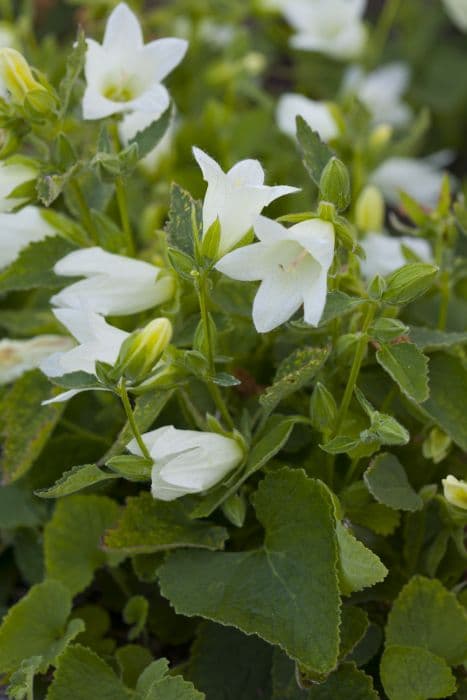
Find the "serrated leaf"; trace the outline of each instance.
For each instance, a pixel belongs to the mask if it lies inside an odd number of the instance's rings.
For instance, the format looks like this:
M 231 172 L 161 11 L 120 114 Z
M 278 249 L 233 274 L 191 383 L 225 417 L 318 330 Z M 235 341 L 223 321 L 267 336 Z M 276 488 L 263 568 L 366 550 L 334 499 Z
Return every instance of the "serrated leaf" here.
M 125 685 L 131 688 L 135 688 L 138 678 L 148 665 L 152 663 L 153 659 L 153 655 L 149 649 L 141 645 L 135 644 L 128 644 L 118 648 L 115 653 L 115 659 L 118 665 L 119 671 L 119 676 Z
M 215 553 L 199 551 L 180 551 L 170 555 L 159 571 L 161 590 L 178 612 L 190 616 L 199 616 L 236 627 L 249 634 L 254 633 L 271 643 L 280 645 L 293 658 L 309 669 L 318 673 L 329 673 L 336 664 L 339 647 L 339 595 L 336 569 L 337 557 L 333 507 L 328 491 L 320 482 L 308 479 L 302 471 L 285 469 L 267 475 L 260 485 L 254 499 L 257 516 L 265 529 L 265 543 L 261 548 L 244 552 Z
M 396 511 L 382 504 L 374 502 L 363 482 L 357 482 L 340 494 L 340 499 L 346 516 L 351 522 L 367 528 L 378 534 L 385 536 L 392 534 L 399 524 L 400 520 L 400 514 Z
M 12 291 L 27 290 L 39 287 L 52 288 L 59 287 L 67 283 L 68 279 L 55 275 L 53 268 L 56 262 L 74 250 L 76 247 L 60 236 L 55 236 L 31 243 L 21 251 L 17 258 L 4 270 L 0 274 L 0 294 Z
M 127 554 L 150 553 L 181 547 L 198 547 L 216 550 L 222 548 L 227 538 L 228 534 L 226 529 L 208 522 L 195 521 L 190 518 L 182 502 L 178 501 L 166 502 L 154 499 L 149 493 L 143 493 L 137 497 L 130 497 L 120 519 L 115 528 L 108 531 L 105 535 L 104 544 L 107 549 Z
M 35 491 L 35 494 L 41 498 L 57 498 L 67 496 L 104 481 L 119 478 L 119 474 L 104 471 L 94 464 L 73 466 L 71 470 L 64 473 L 52 486 Z
M 410 326 L 410 338 L 421 351 L 430 351 L 452 347 L 458 345 L 467 343 L 467 332 L 448 332 L 422 327 L 414 326 Z
M 336 528 L 337 539 L 339 550 L 339 579 L 341 594 L 347 596 L 352 593 L 374 585 L 384 580 L 388 571 L 377 555 L 376 555 L 361 542 L 356 539 L 339 521 Z
M 63 237 L 73 244 L 83 247 L 92 245 L 92 240 L 84 228 L 74 220 L 52 209 L 46 209 L 41 212 L 42 218 L 53 227 L 56 231 L 61 233 Z
M 70 593 L 59 581 L 47 580 L 42 583 L 33 586 L 25 596 L 9 610 L 0 627 L 0 673 L 8 673 L 17 670 L 23 660 L 36 656 L 42 656 L 40 671 L 45 672 L 49 665 L 73 638 L 85 628 L 81 620 L 72 620 L 67 629 L 66 624 L 71 611 L 72 602 Z
M 23 661 L 17 671 L 15 671 L 11 677 L 7 690 L 8 696 L 11 700 L 24 700 L 28 697 L 33 697 L 33 690 L 34 676 L 39 670 L 43 661 L 42 656 L 34 656 Z
M 297 132 L 297 138 L 302 150 L 304 164 L 314 183 L 319 187 L 321 176 L 325 167 L 334 155 L 330 147 L 321 140 L 318 132 L 313 130 L 301 116 L 297 116 L 296 120 Z
M 118 519 L 119 507 L 115 502 L 105 496 L 87 495 L 75 495 L 58 502 L 51 520 L 47 523 L 44 533 L 44 546 L 46 570 L 46 575 L 59 581 L 74 594 L 82 590 L 91 582 L 95 570 L 106 563 L 107 557 L 100 547 L 100 540 L 106 530 Z
M 346 659 L 348 655 L 363 638 L 368 627 L 369 622 L 367 613 L 359 607 L 351 605 L 344 605 L 341 612 L 340 647 L 339 656 L 341 660 Z
M 401 343 L 393 345 L 384 345 L 377 351 L 376 356 L 377 361 L 398 385 L 401 391 L 409 398 L 420 403 L 426 400 L 429 396 L 428 379 L 428 358 L 412 343 Z
M 148 153 L 154 149 L 163 137 L 166 132 L 171 120 L 172 112 L 172 106 L 170 105 L 162 114 L 159 118 L 154 121 L 145 128 L 137 132 L 135 136 L 129 141 L 130 145 L 136 144 L 138 147 L 138 158 L 141 159 L 145 157 Z
M 141 700 L 203 700 L 206 696 L 197 690 L 192 684 L 186 681 L 180 676 L 172 677 L 168 676 L 153 684 L 147 694 L 141 698 Z M 136 700 L 140 700 L 139 696 Z
M 373 461 L 364 474 L 364 480 L 367 487 L 370 492 L 377 501 L 393 509 L 398 510 L 416 511 L 423 507 L 423 499 L 414 491 L 409 482 L 406 473 L 403 467 L 395 456 L 388 453 L 380 453 Z
M 178 250 L 192 257 L 194 254 L 194 246 L 192 222 L 192 214 L 193 208 L 196 214 L 199 230 L 202 230 L 202 226 L 201 207 L 200 203 L 194 200 L 189 193 L 174 183 L 171 190 L 171 196 L 169 212 L 169 218 L 166 229 L 169 245 Z
M 9 390 L 2 401 L 0 412 L 3 424 L 0 430 L 3 437 L 2 453 L 0 464 L 4 482 L 15 481 L 27 472 L 41 452 L 49 437 L 60 419 L 66 404 L 57 403 L 46 406 L 41 405 L 42 401 L 49 399 L 58 392 L 39 370 L 32 370 L 22 375 Z
M 87 45 L 84 31 L 80 28 L 78 31 L 77 38 L 72 51 L 67 58 L 66 69 L 65 75 L 60 83 L 58 91 L 61 104 L 59 114 L 61 119 L 66 114 L 74 86 L 80 74 L 84 67 Z
M 455 692 L 456 686 L 455 679 L 445 661 L 426 649 L 395 645 L 391 645 L 386 648 L 381 661 L 381 678 L 385 692 L 390 700 L 425 700 L 429 698 L 444 698 L 450 696 Z

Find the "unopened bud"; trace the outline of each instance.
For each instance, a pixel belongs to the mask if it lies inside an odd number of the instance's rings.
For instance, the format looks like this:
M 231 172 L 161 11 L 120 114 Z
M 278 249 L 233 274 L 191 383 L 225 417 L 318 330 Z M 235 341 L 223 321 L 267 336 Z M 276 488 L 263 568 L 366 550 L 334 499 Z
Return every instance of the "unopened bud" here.
M 321 175 L 320 182 L 320 190 L 322 198 L 327 201 L 333 203 L 338 211 L 343 211 L 349 206 L 351 199 L 351 190 L 349 173 L 347 168 L 343 162 L 337 158 L 333 157 L 328 162 Z
M 34 92 L 35 96 L 33 100 L 37 101 L 40 92 L 47 94 L 47 90 L 34 78 L 29 65 L 23 55 L 13 48 L 2 48 L 0 51 L 0 78 L 11 97 L 12 102 L 16 104 L 23 105 L 27 96 Z M 49 100 L 45 101 L 49 104 Z M 39 109 L 35 111 L 43 111 Z
M 159 318 L 152 321 L 142 329 L 134 332 L 126 339 L 122 345 L 117 362 L 117 365 L 125 376 L 133 380 L 141 380 L 148 375 L 170 342 L 172 335 L 172 326 L 170 321 L 166 318 Z
M 453 505 L 464 510 L 467 510 L 467 484 L 465 481 L 459 480 L 452 475 L 448 475 L 442 482 L 445 497 L 448 502 Z
M 451 438 L 445 433 L 437 427 L 434 427 L 425 440 L 422 446 L 422 450 L 423 456 L 427 459 L 431 459 L 436 464 L 440 463 L 447 455 L 450 449 L 452 442 Z
M 334 398 L 327 388 L 322 384 L 318 382 L 311 397 L 310 404 L 310 416 L 313 427 L 322 432 L 333 427 L 337 414 L 337 406 Z
M 236 527 L 242 527 L 245 520 L 247 509 L 247 504 L 243 494 L 236 493 L 229 497 L 222 505 L 222 510 L 225 517 Z
M 369 143 L 372 148 L 376 150 L 381 150 L 388 144 L 392 137 L 393 131 L 393 127 L 388 124 L 381 124 L 373 130 L 370 136 Z
M 378 232 L 382 230 L 384 225 L 385 207 L 383 196 L 378 188 L 372 185 L 369 185 L 363 189 L 356 202 L 355 216 L 356 224 L 359 229 L 364 232 Z

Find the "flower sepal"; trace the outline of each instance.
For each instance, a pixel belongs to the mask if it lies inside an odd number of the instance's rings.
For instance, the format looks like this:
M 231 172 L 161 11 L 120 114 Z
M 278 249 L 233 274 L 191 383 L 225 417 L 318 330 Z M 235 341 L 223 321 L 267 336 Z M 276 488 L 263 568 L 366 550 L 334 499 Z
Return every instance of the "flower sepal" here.
M 137 482 L 146 482 L 151 481 L 151 473 L 153 465 L 153 461 L 144 457 L 136 455 L 119 455 L 112 458 L 106 462 L 106 465 L 114 472 L 118 474 L 127 480 Z

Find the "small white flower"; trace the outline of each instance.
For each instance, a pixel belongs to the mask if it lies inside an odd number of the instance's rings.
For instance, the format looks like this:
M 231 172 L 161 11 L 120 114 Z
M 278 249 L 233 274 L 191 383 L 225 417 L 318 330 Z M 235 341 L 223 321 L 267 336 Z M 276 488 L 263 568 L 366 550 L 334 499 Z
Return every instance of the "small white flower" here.
M 87 39 L 87 47 L 85 70 L 87 85 L 83 100 L 83 115 L 85 119 L 100 119 L 120 112 L 131 111 L 162 112 L 168 107 L 170 100 L 169 94 L 161 82 L 182 60 L 186 52 L 188 44 L 185 40 L 174 38 L 166 38 L 154 41 L 144 45 L 141 27 L 137 18 L 125 3 L 121 3 L 112 11 L 107 23 L 102 45 L 91 39 Z
M 289 23 L 297 33 L 291 38 L 291 44 L 294 48 L 299 49 L 319 52 L 341 60 L 356 57 L 361 53 L 365 45 L 367 33 L 362 19 L 366 5 L 366 0 L 289 0 L 282 5 L 282 11 Z
M 107 315 L 128 315 L 151 308 L 168 300 L 173 295 L 174 285 L 172 277 L 163 275 L 159 280 L 161 269 L 147 262 L 109 253 L 98 247 L 93 247 L 72 252 L 57 262 L 54 267 L 56 275 L 77 277 L 84 276 L 84 280 L 73 283 L 51 298 L 51 302 L 57 306 L 88 310 Z
M 249 159 L 238 162 L 225 174 L 218 163 L 199 148 L 193 147 L 193 153 L 208 185 L 203 204 L 203 232 L 206 233 L 212 224 L 219 218 L 221 233 L 219 249 L 219 255 L 223 255 L 234 247 L 246 234 L 250 229 L 263 208 L 279 197 L 299 191 L 296 187 L 282 186 L 264 186 L 264 171 L 260 163 L 256 160 Z
M 318 132 L 323 141 L 328 141 L 337 137 L 339 133 L 339 128 L 333 116 L 332 111 L 327 103 L 313 100 L 298 94 L 287 93 L 281 96 L 278 102 L 276 116 L 278 125 L 281 131 L 295 138 L 296 134 L 296 117 L 301 116 L 313 130 Z
M 261 284 L 256 295 L 253 306 L 253 319 L 256 329 L 262 333 L 270 331 L 287 321 L 303 304 L 305 322 L 313 326 L 318 326 L 325 305 L 327 289 L 327 273 L 332 263 L 334 252 L 334 229 L 331 223 L 318 219 L 312 219 L 297 224 L 287 229 L 279 223 L 265 217 L 259 217 L 254 226 L 255 232 L 260 242 L 242 247 L 228 254 L 217 263 L 216 268 L 231 278 L 243 281 L 261 280 Z
M 453 23 L 457 25 L 462 31 L 467 32 L 467 0 L 443 0 L 445 8 Z
M 459 480 L 452 475 L 448 475 L 445 479 L 442 480 L 444 495 L 447 501 L 453 505 L 467 511 L 467 484 L 464 480 Z
M 54 335 L 41 335 L 34 338 L 25 340 L 14 340 L 7 338 L 0 340 L 0 385 L 8 383 L 14 380 L 30 369 L 38 367 L 43 360 L 55 352 L 69 350 L 74 344 L 72 340 L 66 336 Z
M 9 195 L 19 186 L 37 177 L 37 170 L 30 164 L 25 161 L 14 159 L 13 160 L 0 162 L 0 212 L 8 212 L 27 201 L 25 198 L 9 198 Z
M 360 243 L 366 254 L 366 259 L 360 262 L 362 274 L 366 279 L 370 279 L 377 275 L 385 276 L 391 273 L 395 270 L 407 264 L 407 261 L 403 253 L 402 245 L 409 249 L 424 262 L 430 263 L 433 262 L 432 250 L 428 242 L 423 239 L 409 236 L 397 237 L 390 236 L 382 233 L 370 232 L 365 237 Z
M 185 495 L 205 491 L 220 481 L 230 472 L 241 463 L 244 455 L 242 449 L 235 440 L 215 433 L 176 429 L 172 426 L 166 426 L 141 435 L 154 463 L 152 474 L 152 485 L 151 489 L 153 497 L 160 500 L 171 501 Z M 135 439 L 126 446 L 132 454 L 143 455 Z
M 137 133 L 143 130 L 160 118 L 162 113 L 158 112 L 133 112 L 124 116 L 118 127 L 120 140 L 124 146 L 128 145 L 131 139 L 135 137 Z M 141 166 L 149 173 L 155 173 L 162 159 L 170 152 L 172 145 L 175 132 L 175 126 L 173 120 L 168 127 L 164 135 L 157 145 L 140 161 Z
M 53 236 L 55 232 L 53 228 L 42 218 L 40 209 L 33 206 L 27 206 L 17 212 L 11 213 L 0 213 L 0 269 L 8 265 L 14 261 L 21 250 L 33 242 L 42 240 L 48 236 Z
M 373 118 L 373 125 L 386 123 L 399 127 L 406 125 L 412 117 L 412 109 L 401 100 L 408 87 L 410 79 L 410 70 L 408 65 L 402 62 L 395 62 L 381 67 L 372 72 L 367 74 L 358 66 L 351 66 L 345 74 L 342 89 L 345 94 L 355 94 L 358 98 L 369 110 Z

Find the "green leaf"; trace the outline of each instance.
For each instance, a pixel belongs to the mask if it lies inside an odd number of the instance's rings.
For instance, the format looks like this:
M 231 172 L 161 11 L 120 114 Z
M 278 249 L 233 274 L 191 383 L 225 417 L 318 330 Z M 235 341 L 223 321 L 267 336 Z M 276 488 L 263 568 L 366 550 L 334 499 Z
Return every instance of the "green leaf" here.
M 9 336 L 25 338 L 36 335 L 47 333 L 55 333 L 60 332 L 60 326 L 50 310 L 28 309 L 0 310 L 0 327 L 6 331 Z
M 448 332 L 427 328 L 414 326 L 410 326 L 410 338 L 421 351 L 430 351 L 452 347 L 459 344 L 463 344 L 467 343 L 467 332 L 462 333 L 458 332 Z
M 134 689 L 142 672 L 152 663 L 153 659 L 152 653 L 146 647 L 136 644 L 128 644 L 118 648 L 115 653 L 115 658 L 120 671 L 119 675 L 124 684 Z
M 40 213 L 43 219 L 66 239 L 72 244 L 82 247 L 92 245 L 92 240 L 84 228 L 72 219 L 52 209 L 45 209 Z
M 429 698 L 443 698 L 451 696 L 456 690 L 455 679 L 445 661 L 425 649 L 395 645 L 391 645 L 385 650 L 381 662 L 381 678 L 383 686 L 389 700 L 425 700 Z
M 40 671 L 43 673 L 65 647 L 84 627 L 81 620 L 72 620 L 66 628 L 66 623 L 71 611 L 71 594 L 59 581 L 47 580 L 42 583 L 33 586 L 25 596 L 9 610 L 0 627 L 0 673 L 8 673 L 17 670 L 23 660 L 36 656 L 42 656 Z
M 352 605 L 346 605 L 342 607 L 341 616 L 341 634 L 339 657 L 342 660 L 346 659 L 348 656 L 365 635 L 369 624 L 368 616 L 366 612 L 360 608 Z
M 125 554 L 150 553 L 181 547 L 200 547 L 214 550 L 222 548 L 227 538 L 228 534 L 226 529 L 208 522 L 196 521 L 191 519 L 181 501 L 165 502 L 153 498 L 150 493 L 143 493 L 137 497 L 130 497 L 120 519 L 115 528 L 107 532 L 104 539 L 105 547 L 109 550 L 120 552 Z
M 392 534 L 399 524 L 400 520 L 400 514 L 396 511 L 384 505 L 374 502 L 363 482 L 356 482 L 351 486 L 340 494 L 341 503 L 344 509 L 344 514 L 351 522 L 367 528 L 378 534 L 385 536 Z
M 339 647 L 339 595 L 336 569 L 337 555 L 332 501 L 327 490 L 320 482 L 306 478 L 304 471 L 284 469 L 267 475 L 260 485 L 254 499 L 256 514 L 265 529 L 265 544 L 259 549 L 242 552 L 216 553 L 200 551 L 180 551 L 170 555 L 159 571 L 161 591 L 178 612 L 190 616 L 199 615 L 240 629 L 248 634 L 256 634 L 271 643 L 280 645 L 290 656 L 317 673 L 329 673 L 336 664 Z
M 319 187 L 322 173 L 327 164 L 334 155 L 333 151 L 321 139 L 318 132 L 313 130 L 301 116 L 297 116 L 296 120 L 297 132 L 297 138 L 302 151 L 304 164 L 314 183 Z
M 129 700 L 130 694 L 123 684 L 117 677 L 114 672 L 99 656 L 89 649 L 77 644 L 78 645 L 69 646 L 59 658 L 53 680 L 47 695 L 47 700 L 89 700 L 93 698 L 101 700 Z
M 15 671 L 11 677 L 9 685 L 7 689 L 8 697 L 12 700 L 23 700 L 33 697 L 33 689 L 34 677 L 39 670 L 43 660 L 41 656 L 34 656 L 23 661 L 17 671 Z
M 3 424 L 1 428 L 1 433 L 4 438 L 0 463 L 4 481 L 8 482 L 16 480 L 27 472 L 41 452 L 59 420 L 65 408 L 65 403 L 57 403 L 45 406 L 41 405 L 42 401 L 49 399 L 58 392 L 38 369 L 25 373 L 18 379 L 4 397 L 0 409 L 0 414 Z
M 376 352 L 376 358 L 378 362 L 398 385 L 400 389 L 408 398 L 420 403 L 426 400 L 429 396 L 428 379 L 428 358 L 412 343 L 401 343 L 393 345 L 384 345 Z
M 137 683 L 135 700 L 203 700 L 205 696 L 194 688 L 192 684 L 178 676 L 172 677 L 166 675 L 168 671 L 168 663 L 166 659 L 160 659 L 151 664 L 141 675 Z
M 341 594 L 347 596 L 352 593 L 374 585 L 384 580 L 388 571 L 379 558 L 369 549 L 354 537 L 348 529 L 338 522 L 336 530 L 339 550 L 339 578 Z
M 398 459 L 394 455 L 387 453 L 380 453 L 373 461 L 364 474 L 364 481 L 369 491 L 377 501 L 387 506 L 396 510 L 416 511 L 423 507 L 423 501 L 410 485 L 405 471 Z
M 432 285 L 435 278 L 438 272 L 438 268 L 432 265 L 425 263 L 413 263 L 403 266 L 386 277 L 386 289 L 382 296 L 383 300 L 387 303 L 396 305 L 405 304 L 424 294 Z
M 74 86 L 80 75 L 84 67 L 87 45 L 84 32 L 81 27 L 78 31 L 77 38 L 72 51 L 67 59 L 65 75 L 60 83 L 58 91 L 61 105 L 59 115 L 61 119 L 66 114 Z
M 144 158 L 147 154 L 155 148 L 166 132 L 171 120 L 172 110 L 172 106 L 170 105 L 158 119 L 154 121 L 142 130 L 137 132 L 135 136 L 129 141 L 129 145 L 137 144 L 138 148 L 138 158 L 140 159 Z
M 194 256 L 194 246 L 192 220 L 192 212 L 195 211 L 197 221 L 199 230 L 202 230 L 201 204 L 193 199 L 190 194 L 174 183 L 171 190 L 171 196 L 169 212 L 169 218 L 166 229 L 169 245 L 178 250 L 192 257 Z
M 107 528 L 113 525 L 118 516 L 119 510 L 118 505 L 108 497 L 92 495 L 75 495 L 58 502 L 51 520 L 47 523 L 44 533 L 44 545 L 46 569 L 47 575 L 61 582 L 74 594 L 84 589 L 92 580 L 94 571 L 105 564 L 107 557 L 100 547 L 100 540 Z
M 309 384 L 324 364 L 329 354 L 329 348 L 304 347 L 295 351 L 281 363 L 276 373 L 273 384 L 260 396 L 260 403 L 267 412 L 271 413 L 281 401 Z
M 135 595 L 128 600 L 123 611 L 123 619 L 127 625 L 133 625 L 128 634 L 128 638 L 130 641 L 137 638 L 143 630 L 146 624 L 148 614 L 149 606 L 147 599 L 141 595 Z
M 53 271 L 54 264 L 76 248 L 59 235 L 31 243 L 21 251 L 18 257 L 4 270 L 0 274 L 0 294 L 12 291 L 27 290 L 39 287 L 52 288 L 60 287 L 70 281 L 66 278 L 57 276 Z
M 72 469 L 66 472 L 50 487 L 37 490 L 35 494 L 42 498 L 57 498 L 67 496 L 107 480 L 119 478 L 119 474 L 104 471 L 94 464 L 73 466 Z
M 320 326 L 324 326 L 331 321 L 342 317 L 366 303 L 366 300 L 358 297 L 352 297 L 340 291 L 330 291 L 327 295 L 325 308 L 319 324 Z
M 13 529 L 19 527 L 27 527 L 32 528 L 39 524 L 40 520 L 39 514 L 40 512 L 32 496 L 28 491 L 21 489 L 15 485 L 0 487 L 0 528 L 5 529 Z
M 465 418 L 465 407 L 467 403 L 467 371 L 461 360 L 456 357 L 442 353 L 435 353 L 430 360 L 430 398 L 421 406 L 424 412 L 465 451 L 467 451 L 467 422 Z
M 444 659 L 451 665 L 457 665 L 465 662 L 467 658 L 467 613 L 454 594 L 446 590 L 440 581 L 415 575 L 402 590 L 397 598 L 389 615 L 386 630 L 386 645 L 399 645 L 411 647 L 421 647 Z

